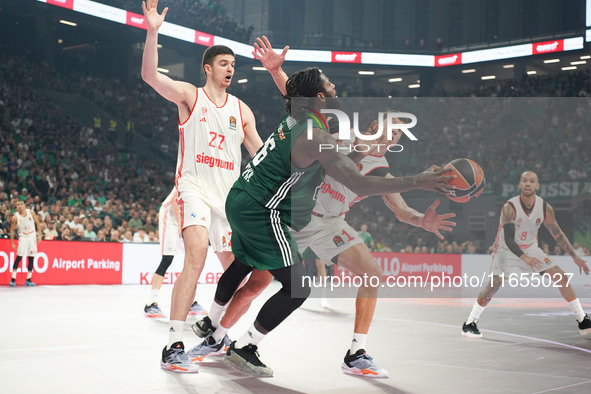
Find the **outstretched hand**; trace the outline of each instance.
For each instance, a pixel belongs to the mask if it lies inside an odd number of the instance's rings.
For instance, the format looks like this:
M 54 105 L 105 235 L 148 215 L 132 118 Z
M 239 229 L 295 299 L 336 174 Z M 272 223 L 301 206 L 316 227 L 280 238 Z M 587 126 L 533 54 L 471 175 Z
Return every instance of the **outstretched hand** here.
M 572 258 L 579 268 L 580 273 L 585 273 L 585 275 L 589 275 L 590 270 L 585 260 L 580 257 L 576 255 Z
M 254 45 L 254 49 L 252 53 L 255 59 L 259 59 L 264 67 L 269 71 L 275 70 L 279 68 L 285 60 L 285 56 L 288 50 L 289 50 L 289 46 L 285 46 L 281 54 L 276 53 L 272 48 L 271 44 L 267 37 L 263 34 L 262 39 L 258 36 Z
M 149 0 L 145 1 L 142 1 L 142 7 L 147 26 L 149 31 L 158 30 L 162 24 L 168 11 L 168 7 L 164 7 L 162 14 L 158 14 L 157 8 L 158 0 Z
M 439 231 L 446 231 L 451 232 L 456 223 L 445 219 L 453 218 L 457 215 L 453 213 L 450 213 L 439 215 L 436 213 L 436 209 L 440 203 L 440 200 L 438 199 L 430 206 L 421 219 L 421 224 L 422 228 L 426 230 L 435 234 L 439 239 L 443 240 L 444 236 Z

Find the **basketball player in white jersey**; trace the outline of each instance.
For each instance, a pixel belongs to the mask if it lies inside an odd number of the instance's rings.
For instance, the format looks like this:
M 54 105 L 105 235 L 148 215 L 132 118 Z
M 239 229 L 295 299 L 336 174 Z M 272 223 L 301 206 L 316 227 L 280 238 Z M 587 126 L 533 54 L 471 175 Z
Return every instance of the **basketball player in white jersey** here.
M 198 372 L 197 366 L 190 362 L 184 350 L 182 335 L 185 320 L 195 295 L 197 282 L 203 268 L 209 241 L 225 270 L 235 259 L 231 253 L 230 230 L 225 214 L 225 201 L 227 193 L 240 174 L 241 154 L 240 146 L 242 142 L 252 156 L 263 144 L 256 130 L 255 119 L 251 109 L 237 98 L 227 93 L 234 73 L 234 54 L 230 48 L 218 45 L 210 47 L 204 52 L 202 65 L 206 78 L 205 86 L 199 89 L 187 82 L 175 81 L 157 71 L 158 63 L 157 41 L 158 31 L 164 20 L 168 7 L 160 15 L 157 10 L 158 0 L 150 0 L 142 3 L 147 29 L 141 72 L 142 78 L 164 98 L 176 104 L 178 108 L 179 148 L 175 184 L 178 194 L 178 200 L 185 253 L 184 267 L 173 287 L 168 345 L 162 351 L 161 368 L 177 372 L 192 373 Z M 256 271 L 252 283 L 242 288 L 243 292 L 253 291 L 257 294 L 265 288 L 272 278 L 268 272 Z
M 535 194 L 539 187 L 537 174 L 531 171 L 526 171 L 521 176 L 519 186 L 521 190 L 520 195 L 509 199 L 504 205 L 501 212 L 499 228 L 493 248 L 491 269 L 493 276 L 486 287 L 480 292 L 467 321 L 462 326 L 462 336 L 481 338 L 482 334 L 477 327 L 477 323 L 483 311 L 502 284 L 502 275 L 515 270 L 525 273 L 533 273 L 548 274 L 559 288 L 562 295 L 569 304 L 577 320 L 581 336 L 591 332 L 591 321 L 583 309 L 563 270 L 538 247 L 537 237 L 539 228 L 543 223 L 558 244 L 565 252 L 571 256 L 581 272 L 589 276 L 589 268 L 584 260 L 579 257 L 558 224 L 552 206 Z
M 383 274 L 380 266 L 374 258 L 363 240 L 345 220 L 345 215 L 353 204 L 366 198 L 356 194 L 327 174 L 324 181 L 316 190 L 316 202 L 310 223 L 298 232 L 291 231 L 301 252 L 309 247 L 324 262 L 337 264 L 360 276 L 366 275 L 382 278 Z M 374 363 L 372 358 L 364 350 L 369 329 L 373 316 L 377 300 L 378 287 L 371 287 L 367 282 L 359 289 L 356 301 L 356 313 L 352 343 L 346 354 L 341 369 L 345 373 L 368 377 L 388 377 L 388 372 Z M 384 202 L 395 214 L 398 220 L 434 233 L 443 240 L 440 230 L 451 231 L 455 223 L 446 220 L 456 215 L 454 214 L 439 215 L 434 211 L 439 204 L 439 199 L 423 214 L 409 207 L 399 193 L 383 195 Z M 288 47 L 284 49 L 281 55 L 274 53 L 267 38 L 263 36 L 255 46 L 254 54 L 269 71 L 282 94 L 286 94 L 285 85 L 288 77 L 281 68 Z M 358 167 L 362 175 L 367 176 L 394 177 L 389 173 L 389 165 L 384 155 L 387 149 L 381 149 L 374 155 L 350 156 L 359 160 Z M 225 328 L 229 328 L 241 317 L 232 314 L 230 308 L 220 323 Z M 209 337 L 199 346 L 201 359 L 207 354 L 216 350 L 216 346 L 208 342 Z M 392 140 L 377 141 L 386 145 L 396 144 L 402 135 L 401 130 L 395 129 L 392 134 Z M 350 146 L 354 141 L 336 141 Z M 246 298 L 238 301 L 232 300 L 230 306 L 238 302 L 247 302 Z M 377 132 L 377 121 L 371 127 L 373 132 Z M 382 124 L 388 120 L 386 112 Z M 200 353 L 195 348 L 190 353 Z
M 10 286 L 15 286 L 18 265 L 23 257 L 27 256 L 28 261 L 27 268 L 27 275 L 25 283 L 26 286 L 35 286 L 35 283 L 31 281 L 34 265 L 34 258 L 37 253 L 37 242 L 41 241 L 42 235 L 39 221 L 36 214 L 32 210 L 26 209 L 24 201 L 17 201 L 16 206 L 16 211 L 11 220 L 11 228 L 10 233 L 11 247 L 17 251 L 17 256 L 13 266 Z M 15 229 L 18 231 L 18 249 L 14 244 Z
M 161 318 L 165 317 L 157 302 L 157 300 L 166 272 L 170 266 L 180 245 L 182 249 L 182 238 L 180 228 L 180 214 L 177 202 L 177 192 L 174 187 L 161 205 L 158 216 L 159 239 L 162 258 L 153 276 L 150 297 L 144 308 L 144 312 L 147 317 L 154 318 Z M 189 315 L 206 314 L 205 310 L 195 300 L 190 308 Z

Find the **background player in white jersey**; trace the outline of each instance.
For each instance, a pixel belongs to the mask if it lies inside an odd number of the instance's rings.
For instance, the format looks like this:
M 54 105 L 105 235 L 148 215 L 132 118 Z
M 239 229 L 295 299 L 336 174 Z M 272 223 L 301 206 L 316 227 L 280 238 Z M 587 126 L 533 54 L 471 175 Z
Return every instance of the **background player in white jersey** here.
M 147 317 L 154 318 L 161 318 L 165 317 L 157 302 L 158 297 L 166 272 L 170 266 L 179 248 L 182 248 L 182 239 L 180 227 L 180 214 L 177 202 L 177 192 L 174 187 L 161 205 L 158 216 L 159 223 L 158 227 L 159 231 L 159 239 L 162 258 L 153 276 L 150 295 L 148 302 L 144 308 L 144 312 Z M 190 308 L 189 315 L 205 314 L 206 313 L 199 303 L 195 300 Z
M 33 211 L 26 208 L 24 201 L 17 201 L 16 206 L 16 211 L 12 218 L 10 234 L 11 246 L 14 250 L 17 250 L 17 256 L 13 266 L 10 286 L 15 286 L 18 265 L 23 257 L 27 256 L 28 261 L 27 268 L 27 277 L 25 283 L 26 286 L 36 286 L 31 280 L 34 266 L 34 258 L 37 253 L 37 242 L 41 242 L 42 236 L 39 222 L 37 216 Z M 14 243 L 14 238 L 15 230 L 18 230 L 18 249 Z
M 168 8 L 159 14 L 157 10 L 158 0 L 149 0 L 142 5 L 147 27 L 147 33 L 142 61 L 141 77 L 164 98 L 176 104 L 178 108 L 179 138 L 179 150 L 175 183 L 177 191 L 185 251 L 184 267 L 173 287 L 168 345 L 162 351 L 161 368 L 177 372 L 197 372 L 197 366 L 190 362 L 185 352 L 182 337 L 184 323 L 195 295 L 197 281 L 203 268 L 209 241 L 225 269 L 234 260 L 230 243 L 230 228 L 225 217 L 225 199 L 230 188 L 239 175 L 241 159 L 240 146 L 242 142 L 252 156 L 263 144 L 256 130 L 254 115 L 248 106 L 225 91 L 230 85 L 234 72 L 234 54 L 230 48 L 218 45 L 207 48 L 203 56 L 203 68 L 207 81 L 202 89 L 187 82 L 175 81 L 157 71 L 158 63 L 157 38 Z M 272 278 L 267 272 L 255 271 L 248 288 L 255 292 L 262 291 Z
M 324 262 L 334 262 L 358 275 L 374 276 L 379 278 L 383 276 L 381 268 L 360 236 L 345 220 L 345 214 L 353 204 L 364 199 L 327 174 L 323 182 L 316 189 L 315 205 L 310 223 L 299 232 L 291 231 L 301 252 L 309 248 Z M 376 305 L 378 288 L 365 283 L 359 289 L 356 302 L 356 312 L 353 338 L 342 365 L 342 370 L 346 373 L 370 377 L 388 377 L 387 371 L 377 366 L 364 350 L 367 336 Z M 409 207 L 398 192 L 382 196 L 385 202 L 399 220 L 435 233 L 439 238 L 444 239 L 439 230 L 450 231 L 455 224 L 446 220 L 456 214 L 437 215 L 435 210 L 439 203 L 439 199 L 423 214 Z M 280 67 L 285 57 L 287 46 L 280 56 L 274 52 L 265 36 L 255 44 L 256 55 L 271 74 L 282 94 L 286 94 L 285 84 L 287 80 L 287 76 Z M 372 155 L 353 157 L 360 160 L 359 171 L 364 176 L 377 176 L 393 178 L 389 171 L 389 164 L 383 156 L 387 150 L 383 148 Z M 215 346 L 211 346 L 206 340 L 196 349 L 191 351 L 203 355 L 216 350 Z M 378 140 L 383 146 L 397 143 L 401 136 L 401 130 L 394 129 L 391 140 Z M 229 329 L 228 321 L 236 322 L 240 316 L 232 316 L 229 310 L 221 325 Z M 377 122 L 373 122 L 373 132 L 377 132 Z M 388 120 L 385 112 L 383 124 Z M 345 145 L 354 141 L 342 141 Z M 383 137 L 388 133 L 382 132 Z
M 581 335 L 591 332 L 591 321 L 583 309 L 563 270 L 540 249 L 537 242 L 538 229 L 543 223 L 557 243 L 565 252 L 571 256 L 581 272 L 589 276 L 589 269 L 585 260 L 579 257 L 558 224 L 552 206 L 536 195 L 539 185 L 537 174 L 531 171 L 526 171 L 521 176 L 519 186 L 521 190 L 520 195 L 509 199 L 502 208 L 498 233 L 493 248 L 491 269 L 493 276 L 491 281 L 480 293 L 467 320 L 462 326 L 462 335 L 469 337 L 483 337 L 476 325 L 483 311 L 502 284 L 501 276 L 513 270 L 530 273 L 548 274 L 559 288 L 562 295 L 569 304 L 577 320 Z

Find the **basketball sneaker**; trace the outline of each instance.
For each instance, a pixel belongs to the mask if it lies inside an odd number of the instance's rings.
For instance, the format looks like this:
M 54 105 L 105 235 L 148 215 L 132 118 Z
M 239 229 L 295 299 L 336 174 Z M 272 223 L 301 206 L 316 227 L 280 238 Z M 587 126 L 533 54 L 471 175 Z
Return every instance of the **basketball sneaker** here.
M 35 283 L 30 280 L 32 279 L 27 279 L 25 282 L 25 286 L 36 286 L 36 284 Z
M 192 325 L 191 326 L 192 329 L 197 336 L 201 338 L 205 338 L 206 336 L 214 331 L 214 327 L 213 327 L 210 319 L 207 315 L 204 318 L 198 321 Z
M 191 362 L 184 350 L 184 344 L 180 341 L 174 343 L 168 351 L 164 346 L 160 365 L 163 369 L 179 373 L 198 373 L 198 366 Z
M 373 357 L 367 354 L 364 349 L 360 349 L 354 354 L 350 354 L 350 348 L 346 354 L 341 368 L 343 373 L 366 377 L 379 378 L 388 378 L 388 372 L 384 369 L 376 365 L 373 361 Z
M 588 315 L 585 315 L 584 319 L 580 322 L 578 324 L 579 330 L 581 335 L 585 335 L 591 332 L 591 320 Z
M 11 287 L 15 287 L 16 286 L 15 281 L 15 279 L 11 279 L 10 284 Z
M 230 367 L 238 371 L 248 375 L 260 377 L 273 377 L 273 370 L 260 361 L 258 352 L 257 351 L 257 346 L 250 344 L 242 348 L 236 349 L 235 346 L 236 342 L 233 341 L 227 351 L 224 361 Z
M 207 315 L 207 313 L 205 309 L 196 301 L 194 301 L 190 308 L 188 315 Z
M 187 355 L 191 360 L 193 362 L 199 361 L 200 362 L 208 355 L 224 354 L 224 351 L 226 340 L 230 341 L 229 340 L 226 334 L 226 336 L 216 344 L 211 332 L 201 343 L 190 349 L 187 353 Z
M 144 309 L 145 315 L 146 317 L 155 318 L 164 318 L 165 316 L 163 312 L 161 310 L 156 302 L 153 303 L 145 306 Z
M 477 338 L 481 338 L 483 336 L 482 334 L 477 327 L 476 322 L 472 322 L 468 324 L 464 323 L 462 327 L 462 336 L 469 337 Z

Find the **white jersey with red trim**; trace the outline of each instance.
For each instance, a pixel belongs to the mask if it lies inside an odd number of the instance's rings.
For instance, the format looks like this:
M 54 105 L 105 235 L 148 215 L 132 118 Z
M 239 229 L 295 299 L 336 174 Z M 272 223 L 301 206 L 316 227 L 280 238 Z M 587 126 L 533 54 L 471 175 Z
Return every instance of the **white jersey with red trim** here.
M 522 250 L 529 249 L 533 247 L 538 247 L 538 242 L 537 238 L 539 229 L 545 218 L 545 201 L 540 197 L 535 195 L 534 205 L 529 214 L 527 214 L 521 201 L 519 195 L 508 200 L 507 203 L 511 204 L 516 212 L 515 217 L 515 241 Z M 495 249 L 502 247 L 508 249 L 505 241 L 505 237 L 503 229 L 502 219 L 501 217 L 495 244 Z
M 331 217 L 342 215 L 349 211 L 351 206 L 367 197 L 368 196 L 359 196 L 348 188 L 327 174 L 324 180 L 316 189 L 315 194 L 316 203 L 313 212 L 324 216 Z M 390 168 L 387 160 L 382 156 L 372 156 L 370 155 L 363 158 L 357 165 L 361 174 L 365 176 L 371 173 L 378 168 Z M 354 141 L 354 137 L 350 141 L 336 140 L 339 146 L 344 143 L 353 145 Z M 336 137 L 337 133 L 332 135 Z
M 240 100 L 232 95 L 226 93 L 226 100 L 222 105 L 218 106 L 210 99 L 203 88 L 197 88 L 197 96 L 189 117 L 183 124 L 179 123 L 179 145 L 175 183 L 181 199 L 184 193 L 198 194 L 207 202 L 214 201 L 216 205 L 223 205 L 229 190 L 240 174 L 241 156 L 241 145 L 244 139 L 243 123 Z
M 30 210 L 26 208 L 26 212 L 24 217 L 17 212 L 16 214 L 17 220 L 17 226 L 16 228 L 18 232 L 19 238 L 23 238 L 28 237 L 33 238 L 36 236 L 35 223 Z

